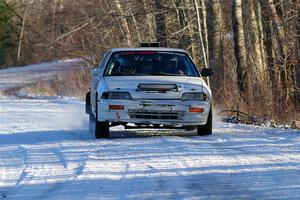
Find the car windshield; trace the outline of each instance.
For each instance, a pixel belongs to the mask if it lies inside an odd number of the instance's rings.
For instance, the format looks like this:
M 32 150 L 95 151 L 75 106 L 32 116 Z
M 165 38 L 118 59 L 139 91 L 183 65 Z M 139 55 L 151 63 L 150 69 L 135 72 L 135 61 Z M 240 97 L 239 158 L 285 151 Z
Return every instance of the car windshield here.
M 122 51 L 113 53 L 109 61 L 105 71 L 105 76 L 180 76 L 199 77 L 199 74 L 193 62 L 186 53 L 170 51 Z

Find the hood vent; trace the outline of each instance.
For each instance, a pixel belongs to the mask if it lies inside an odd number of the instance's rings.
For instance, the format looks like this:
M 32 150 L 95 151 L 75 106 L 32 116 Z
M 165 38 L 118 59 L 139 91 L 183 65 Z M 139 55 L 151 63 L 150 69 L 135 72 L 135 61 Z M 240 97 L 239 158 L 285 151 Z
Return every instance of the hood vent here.
M 154 84 L 140 83 L 137 87 L 137 91 L 171 91 L 178 92 L 178 86 L 175 84 Z

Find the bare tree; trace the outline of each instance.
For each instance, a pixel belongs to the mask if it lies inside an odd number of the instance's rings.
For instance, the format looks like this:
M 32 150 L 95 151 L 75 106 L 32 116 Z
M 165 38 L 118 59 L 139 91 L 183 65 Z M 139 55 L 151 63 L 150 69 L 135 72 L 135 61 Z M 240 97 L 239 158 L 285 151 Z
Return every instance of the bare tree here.
M 199 21 L 201 21 L 202 31 L 202 35 L 205 51 L 207 56 L 208 54 L 208 39 L 207 22 L 207 16 L 206 5 L 206 1 L 204 0 L 199 0 L 200 1 L 200 18 L 203 19 Z M 198 0 L 194 0 L 194 1 L 198 1 Z M 207 62 L 208 64 L 208 61 Z
M 296 35 L 297 33 L 297 47 L 296 51 L 297 55 L 297 62 L 298 64 L 296 70 L 296 87 L 298 96 L 297 97 L 299 105 L 300 105 L 300 0 L 297 0 L 296 7 L 298 11 L 297 14 L 296 26 L 297 30 Z
M 146 13 L 147 25 L 148 25 L 147 28 L 149 34 L 148 38 L 149 36 L 149 41 L 154 41 L 156 40 L 155 33 L 156 25 L 154 21 L 155 21 L 155 18 L 153 14 L 152 15 L 153 11 L 151 5 L 148 0 L 143 0 L 143 6 Z
M 266 97 L 270 97 L 270 87 L 271 89 L 270 83 L 267 63 L 266 58 L 265 47 L 263 39 L 264 38 L 264 34 L 262 26 L 262 20 L 260 3 L 256 0 L 251 0 L 249 1 L 248 2 L 248 10 L 250 17 L 249 22 L 250 26 L 248 32 L 250 32 L 250 35 L 251 41 L 250 41 L 252 49 L 251 50 L 253 53 L 251 61 L 251 65 L 254 67 L 253 72 L 254 78 L 253 76 L 252 80 L 255 79 L 258 83 L 260 85 L 264 87 L 260 87 L 261 95 L 261 96 Z
M 160 0 L 156 0 L 154 1 L 156 16 L 155 14 L 156 30 L 156 36 L 158 43 L 159 41 L 162 46 L 167 46 L 167 34 L 166 25 L 166 21 L 163 4 L 162 3 Z
M 201 54 L 202 60 L 204 64 L 204 67 L 207 68 L 208 66 L 207 55 L 207 51 L 205 49 L 204 40 L 206 39 L 203 37 L 203 33 L 204 31 L 202 29 L 202 25 L 200 25 L 204 23 L 201 23 L 199 8 L 198 4 L 198 0 L 194 0 L 194 5 L 196 13 L 197 21 L 197 26 L 199 38 L 201 50 Z
M 25 27 L 27 18 L 27 14 L 30 3 L 27 3 L 25 7 L 24 13 L 22 19 L 22 23 L 19 39 L 18 47 L 17 58 L 17 62 L 19 63 L 21 55 L 22 47 L 22 43 L 24 35 Z
M 250 71 L 247 64 L 247 58 L 245 46 L 244 30 L 243 19 L 242 4 L 242 0 L 233 0 L 232 3 L 232 25 L 233 29 L 234 45 L 234 49 L 236 61 L 236 68 L 238 84 L 239 92 L 240 90 L 241 95 L 245 97 L 245 99 L 251 97 L 251 93 L 249 79 L 249 75 Z
M 211 83 L 212 89 L 216 96 L 217 97 L 221 90 L 222 90 L 224 78 L 223 54 L 222 33 L 223 29 L 221 4 L 220 4 L 219 0 L 207 0 L 207 23 L 208 35 L 210 36 L 208 40 L 208 44 L 209 54 L 208 56 L 209 60 L 209 65 L 213 68 L 215 72 L 215 77 L 214 75 L 211 79 Z
M 124 12 L 123 7 L 120 1 L 121 0 L 115 0 L 115 4 L 119 12 L 120 12 L 120 16 L 122 20 L 121 19 L 122 23 L 122 26 L 125 32 L 125 36 L 126 38 L 127 44 L 129 47 L 132 46 L 132 38 L 131 33 L 130 31 L 128 22 Z

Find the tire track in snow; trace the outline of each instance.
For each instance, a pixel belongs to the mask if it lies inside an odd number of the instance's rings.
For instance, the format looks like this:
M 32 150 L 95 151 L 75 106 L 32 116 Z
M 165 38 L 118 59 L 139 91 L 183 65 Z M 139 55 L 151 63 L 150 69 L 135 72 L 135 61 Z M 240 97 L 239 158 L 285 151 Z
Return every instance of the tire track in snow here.
M 209 179 L 204 180 L 198 179 L 198 175 L 194 175 L 194 178 L 189 178 L 187 181 L 184 176 L 185 172 L 190 168 L 195 168 L 195 165 L 192 166 L 188 163 L 193 162 L 186 157 L 181 156 L 180 158 L 181 165 L 180 169 L 186 169 L 183 171 L 176 171 L 176 175 L 184 177 L 181 179 L 186 181 L 184 183 L 178 182 L 185 187 L 189 192 L 194 192 L 194 196 L 197 196 L 197 194 L 208 197 L 212 195 L 217 195 L 221 191 L 226 193 L 226 190 L 235 191 L 236 189 L 228 180 L 224 180 L 222 176 L 218 176 L 220 175 L 216 173 L 211 173 Z M 201 143 L 198 144 L 201 145 L 201 148 L 214 149 L 213 155 L 218 155 L 226 163 L 226 158 L 223 154 L 225 149 L 220 146 L 216 147 L 213 143 L 203 143 L 204 140 L 211 141 L 212 137 L 203 137 L 197 136 L 187 137 L 177 136 L 179 137 L 165 138 L 163 140 L 165 144 L 169 144 L 170 146 L 174 146 L 174 142 L 168 140 L 174 140 L 177 142 L 182 140 L 186 143 L 191 144 L 200 142 L 197 139 L 201 138 Z M 181 145 L 179 151 L 184 152 L 189 152 L 189 147 L 185 145 Z M 220 190 L 214 193 L 206 185 L 213 185 Z M 251 190 L 243 188 L 243 194 L 252 194 Z M 197 156 L 197 160 L 202 159 L 205 163 L 205 158 L 201 155 Z M 178 193 L 175 193 L 174 198 L 182 199 Z M 255 196 L 259 199 L 259 194 Z M 203 166 L 199 167 L 200 171 Z M 237 198 L 241 198 L 238 194 Z M 181 140 L 176 139 L 181 137 Z M 196 156 L 192 154 L 193 158 Z M 176 188 L 172 188 L 176 191 Z M 236 196 L 231 197 L 236 198 Z M 181 180 L 179 179 L 177 182 Z
M 215 195 L 217 196 L 221 194 L 226 194 L 228 190 L 229 191 L 235 191 L 235 193 L 231 193 L 226 195 L 226 198 L 233 199 L 261 199 L 261 194 L 258 193 L 251 190 L 251 188 L 247 187 L 238 187 L 237 189 L 236 185 L 232 184 L 232 179 L 236 179 L 237 174 L 232 173 L 234 174 L 229 173 L 224 176 L 222 173 L 211 173 L 208 181 L 208 185 L 214 185 L 217 190 L 216 192 L 211 193 L 207 193 L 207 196 L 211 195 Z M 212 141 L 209 144 L 210 147 L 215 150 L 215 154 L 216 154 L 221 157 L 223 161 L 222 166 L 230 166 L 231 164 L 226 155 L 227 154 L 233 154 L 237 153 L 234 148 L 230 148 L 226 147 L 220 143 L 214 141 L 212 140 L 216 138 L 207 137 L 205 141 Z M 244 152 L 240 152 L 234 156 L 230 156 L 230 159 L 239 160 L 239 156 L 243 155 L 247 156 L 248 155 Z M 238 179 L 240 180 L 234 180 L 237 181 L 241 181 L 242 185 L 244 181 L 239 178 Z
M 48 187 L 38 191 L 41 194 L 35 194 L 37 195 L 36 199 L 47 199 L 52 198 L 54 197 L 56 192 L 60 190 L 66 186 L 70 183 L 76 180 L 79 176 L 83 174 L 85 168 L 87 157 L 87 155 L 84 155 L 84 157 L 79 159 L 83 161 L 79 163 L 78 162 L 78 166 L 74 168 L 70 169 L 70 167 L 63 154 L 60 150 L 62 148 L 61 145 L 58 147 L 51 148 L 51 154 L 56 155 L 58 162 L 54 164 L 63 166 L 64 169 L 71 172 L 72 176 L 68 178 L 67 176 L 65 180 L 62 180 L 55 183 L 51 183 Z M 22 145 L 18 148 L 20 153 L 23 157 L 24 166 L 22 171 L 16 183 L 16 188 L 11 192 L 9 193 L 15 193 L 13 194 L 20 193 L 21 190 L 22 192 L 22 187 L 25 183 L 24 181 L 25 179 L 27 184 L 28 183 L 34 178 L 34 174 L 32 174 L 28 173 L 30 162 L 28 159 L 28 151 L 25 146 L 24 148 Z M 43 171 L 45 172 L 47 171 L 44 167 Z M 43 177 L 38 177 L 41 178 Z
M 185 179 L 183 172 L 178 170 L 174 172 L 177 176 L 177 180 L 172 182 L 173 183 L 168 182 L 165 177 L 160 177 L 157 181 L 157 191 L 164 191 L 169 189 L 171 190 L 170 199 L 181 199 L 185 198 L 178 192 L 178 187 L 185 187 L 183 186 L 187 183 L 184 183 L 181 181 Z M 182 137 L 178 136 L 172 136 L 171 138 L 166 136 L 162 136 L 164 137 L 160 137 L 160 141 L 165 148 L 165 154 L 170 155 L 173 153 L 172 149 L 168 148 L 169 147 L 174 147 L 174 143 L 169 139 L 180 138 Z M 163 173 L 163 170 L 159 169 L 152 164 L 148 164 L 147 167 L 152 170 L 152 173 L 159 173 L 159 174 Z M 189 167 L 188 163 L 184 160 L 180 160 L 181 164 L 184 168 L 188 168 Z M 184 145 L 180 145 L 179 147 L 180 151 L 184 151 L 185 147 Z M 183 177 L 182 179 L 178 177 Z
M 241 174 L 245 173 L 242 168 L 244 164 L 237 164 L 237 166 L 242 172 L 238 173 L 228 173 L 226 178 L 219 176 L 215 173 L 211 175 L 209 181 L 213 179 L 215 182 L 207 184 L 209 185 L 213 184 L 217 186 L 219 185 L 221 186 L 220 191 L 225 189 L 231 191 L 236 191 L 236 194 L 230 194 L 225 197 L 232 198 L 241 198 L 260 199 L 264 199 L 268 197 L 265 195 L 265 191 L 261 191 L 256 189 L 255 190 L 251 187 L 254 186 L 255 188 L 255 182 L 251 182 L 245 183 L 243 178 L 241 181 Z M 222 157 L 223 161 L 223 165 L 233 170 L 230 166 L 230 162 L 227 162 L 228 156 L 225 155 L 230 155 L 230 159 L 238 160 L 242 157 L 246 157 L 255 153 L 246 147 L 235 147 L 227 146 L 231 144 L 226 144 L 226 140 L 220 138 L 210 137 L 204 137 L 205 141 L 209 141 L 209 146 L 213 147 L 215 154 Z M 257 156 L 255 162 L 259 163 L 263 163 L 267 162 L 274 163 L 275 160 L 280 166 L 279 162 L 285 162 L 287 158 L 283 159 L 278 159 L 277 157 L 274 161 L 274 155 L 267 155 L 267 154 L 263 156 L 265 157 Z M 253 167 L 257 164 L 250 163 L 252 164 L 245 164 L 245 166 L 250 167 L 249 171 L 257 169 Z M 231 183 L 233 178 L 235 185 L 237 181 L 241 182 L 241 187 L 237 188 Z M 272 176 L 268 176 L 267 179 L 272 179 L 271 183 L 275 183 L 279 180 Z M 261 153 L 261 148 L 268 149 L 268 147 L 259 147 Z M 226 194 L 225 190 L 220 193 Z M 246 184 L 246 187 L 242 185 L 242 184 Z
M 73 176 L 63 181 L 56 183 L 50 188 L 44 192 L 43 193 L 38 199 L 49 199 L 55 197 L 55 193 L 57 193 L 65 187 L 66 187 L 73 182 L 80 176 L 84 174 L 84 172 L 89 156 L 84 154 L 84 157 L 79 159 L 83 161 L 79 163 L 78 166 L 72 169 L 68 169 L 70 168 L 70 164 L 68 164 L 68 162 L 65 158 L 64 154 L 60 151 L 62 146 L 60 144 L 59 148 L 53 148 L 52 151 L 57 157 L 65 169 L 73 172 Z M 74 138 L 74 140 L 78 139 L 87 142 L 85 143 L 89 143 L 90 142 L 86 139 L 90 137 L 82 134 L 89 134 L 85 132 L 87 131 L 80 131 L 74 132 L 76 131 L 72 131 L 67 133 Z
M 52 152 L 53 150 L 53 152 L 59 160 L 59 163 L 61 163 L 65 169 L 68 169 L 68 166 L 65 158 L 61 152 L 58 148 L 53 148 Z M 61 145 L 58 147 L 61 148 Z
M 21 144 L 18 148 L 21 153 L 22 158 L 23 157 L 22 161 L 23 159 L 23 168 L 21 173 L 17 181 L 16 182 L 15 186 L 17 187 L 22 181 L 24 181 L 28 174 L 27 169 L 28 171 L 28 154 L 26 149 L 27 148 L 22 145 Z M 30 181 L 30 179 L 27 180 Z
M 45 200 L 48 199 L 52 198 L 51 199 L 55 198 L 55 193 L 56 193 L 61 190 L 69 184 L 76 180 L 78 177 L 82 175 L 86 165 L 86 159 L 84 159 L 84 161 L 80 163 L 79 164 L 76 168 L 73 169 L 73 176 L 69 178 L 66 179 L 66 180 L 55 183 L 51 187 L 44 191 L 43 192 L 37 199 L 41 199 Z M 67 166 L 67 164 L 65 165 Z M 65 168 L 67 169 L 69 168 Z
M 126 163 L 123 176 L 122 176 L 120 181 L 122 182 L 122 187 L 124 187 L 120 190 L 122 191 L 120 195 L 120 199 L 119 197 L 120 200 L 127 199 L 125 198 L 128 193 L 127 194 L 128 190 L 130 193 L 128 181 L 127 179 L 128 173 L 130 169 L 130 164 L 128 163 Z
M 171 186 L 172 188 L 172 193 L 171 198 L 174 199 L 183 199 L 184 197 L 178 192 L 177 187 L 185 187 L 181 184 L 185 184 L 184 185 L 187 183 L 182 183 L 182 181 L 178 178 L 179 179 L 175 182 L 176 184 L 173 183 Z M 172 138 L 163 137 L 162 142 L 164 143 L 164 147 L 166 143 L 167 144 L 172 147 L 175 145 L 169 140 Z M 188 168 L 190 167 L 186 161 L 184 160 L 186 159 L 181 159 L 180 162 L 181 163 L 180 165 L 184 167 L 182 168 Z M 175 172 L 178 177 L 182 177 L 183 177 L 182 180 L 185 180 L 183 172 L 178 170 Z M 185 146 L 184 145 L 180 145 L 179 150 L 180 151 L 184 152 L 185 148 Z M 183 136 L 175 136 L 174 137 L 179 139 L 180 138 Z M 168 154 L 172 154 L 172 151 L 170 150 L 168 150 Z M 182 156 L 181 158 L 183 158 Z
M 5 199 L 7 197 L 5 193 L 5 192 L 0 191 L 0 199 Z
M 225 144 L 226 140 L 220 138 L 216 138 L 219 140 L 214 142 L 215 138 L 208 138 L 207 142 L 208 141 L 212 141 L 211 145 L 217 148 L 214 149 L 222 149 L 224 153 L 225 152 L 229 152 L 233 154 L 235 154 L 235 158 L 238 159 L 238 157 L 241 157 L 241 155 L 246 156 L 252 155 L 255 152 L 247 147 L 232 147 Z M 265 153 L 264 157 L 256 157 L 257 161 L 264 162 L 268 161 L 273 163 L 274 162 L 272 161 L 276 161 L 278 165 L 278 163 L 283 163 L 287 161 L 287 157 L 285 155 L 283 159 L 283 157 L 282 154 L 280 154 L 272 152 L 271 156 L 269 152 L 269 154 Z M 270 147 L 269 146 L 261 145 L 260 146 L 256 147 L 260 149 L 260 153 L 268 152 L 268 151 Z M 285 143 L 291 144 L 293 142 L 287 139 Z M 272 140 L 272 144 L 274 144 L 274 142 L 276 141 Z M 276 139 L 276 137 L 272 137 L 272 139 Z M 283 141 L 281 141 L 281 144 L 283 144 Z M 282 158 L 278 158 L 279 155 Z M 289 148 L 291 147 L 290 145 Z
M 57 192 L 68 185 L 69 184 L 74 181 L 81 175 L 82 175 L 86 165 L 87 158 L 85 158 L 84 157 L 83 162 L 79 163 L 78 167 L 72 169 L 73 173 L 73 176 L 63 181 L 55 183 L 52 187 L 43 192 L 44 193 L 40 195 L 38 199 L 47 199 L 51 198 L 56 195 L 54 194 Z M 62 152 L 60 151 L 62 146 L 60 144 L 59 148 L 53 148 L 52 150 L 53 154 L 55 154 L 58 159 L 60 164 L 63 165 L 64 169 L 69 170 L 69 165 Z M 80 139 L 84 141 L 86 139 L 81 133 L 75 132 L 71 131 L 73 132 L 68 132 L 68 134 L 77 137 L 73 139 Z

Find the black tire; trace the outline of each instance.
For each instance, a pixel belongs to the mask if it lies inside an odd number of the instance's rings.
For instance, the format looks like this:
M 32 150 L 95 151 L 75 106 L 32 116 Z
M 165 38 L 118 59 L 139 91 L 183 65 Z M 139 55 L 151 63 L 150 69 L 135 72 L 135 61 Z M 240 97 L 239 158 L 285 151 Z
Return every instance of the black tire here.
M 94 129 L 95 134 L 95 138 L 99 139 L 100 138 L 108 138 L 109 136 L 109 122 L 99 122 L 98 119 L 98 114 L 99 116 L 98 109 L 98 102 L 96 101 L 96 110 L 95 127 L 95 131 Z M 97 93 L 96 95 L 96 99 L 97 99 Z
M 212 109 L 210 109 L 207 121 L 208 122 L 204 125 L 198 125 L 197 128 L 197 134 L 200 136 L 204 136 L 213 134 L 212 133 Z
M 90 99 L 90 93 L 89 91 L 86 95 L 86 97 L 85 110 L 86 114 L 91 114 L 91 110 Z
M 91 112 L 89 115 L 89 131 L 91 132 L 95 131 L 95 118 L 93 114 Z
M 100 122 L 96 121 L 95 124 L 95 136 L 97 139 L 102 138 L 108 138 L 109 136 L 109 123 L 107 122 Z

